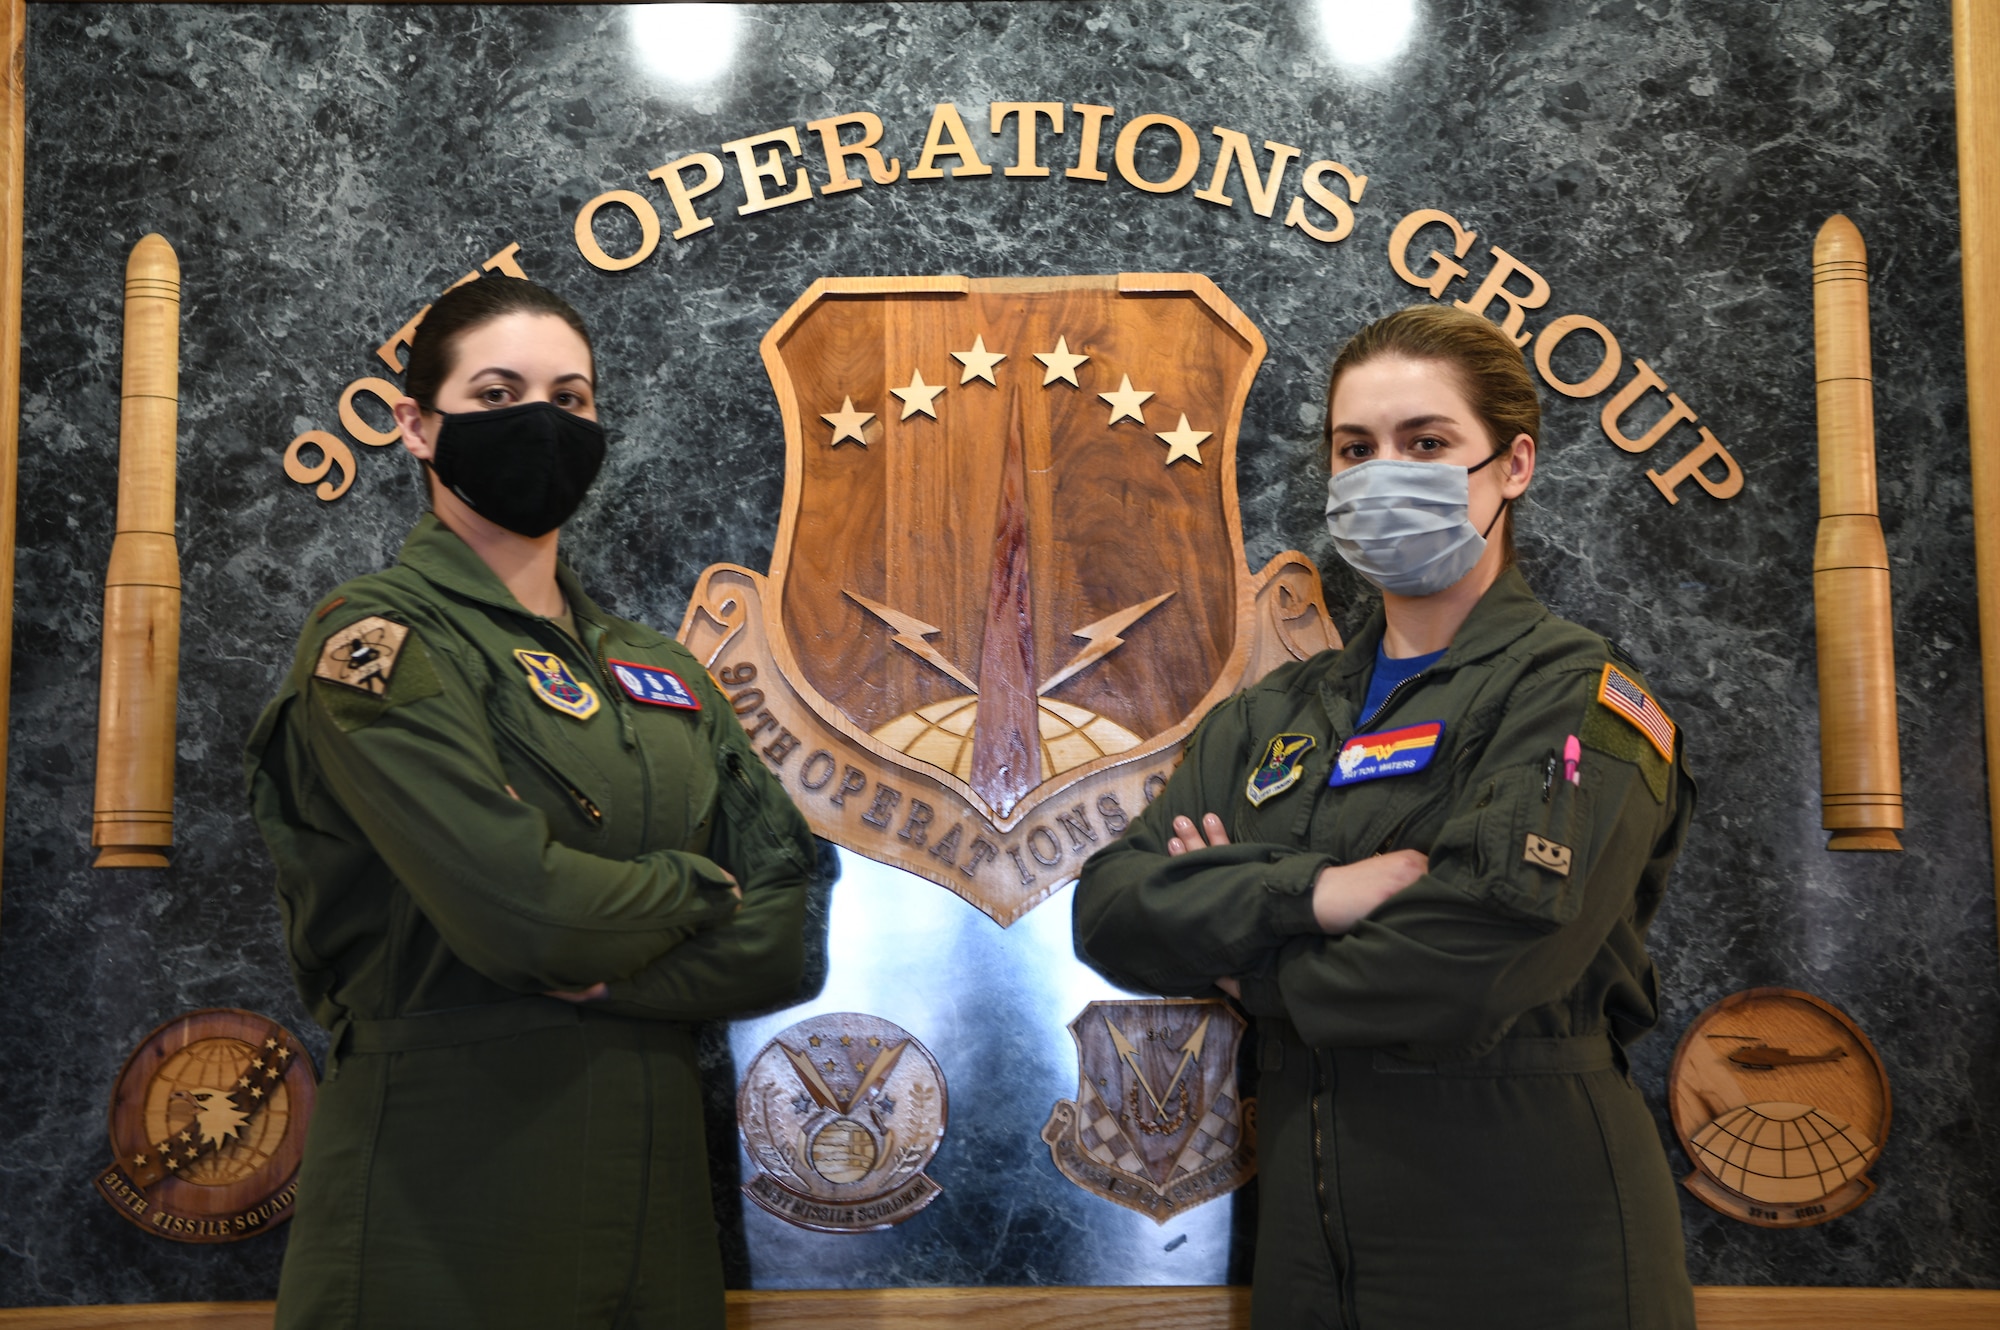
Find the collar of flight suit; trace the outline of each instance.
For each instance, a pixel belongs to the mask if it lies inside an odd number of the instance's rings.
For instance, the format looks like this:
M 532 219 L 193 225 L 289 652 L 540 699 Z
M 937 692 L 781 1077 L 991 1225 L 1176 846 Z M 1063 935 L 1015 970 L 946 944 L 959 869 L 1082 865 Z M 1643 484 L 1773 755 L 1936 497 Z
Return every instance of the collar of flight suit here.
M 409 534 L 400 550 L 398 562 L 448 592 L 530 618 L 541 618 L 525 608 L 477 553 L 431 512 L 426 512 Z M 618 625 L 585 593 L 572 569 L 559 558 L 556 565 L 556 580 L 578 622 L 614 633 Z
M 1510 565 L 1501 572 L 1463 622 L 1433 670 L 1452 670 L 1504 651 L 1551 614 L 1534 596 L 1517 566 Z M 1379 604 L 1366 622 L 1337 658 L 1326 682 L 1344 692 L 1372 669 L 1385 628 L 1385 612 Z

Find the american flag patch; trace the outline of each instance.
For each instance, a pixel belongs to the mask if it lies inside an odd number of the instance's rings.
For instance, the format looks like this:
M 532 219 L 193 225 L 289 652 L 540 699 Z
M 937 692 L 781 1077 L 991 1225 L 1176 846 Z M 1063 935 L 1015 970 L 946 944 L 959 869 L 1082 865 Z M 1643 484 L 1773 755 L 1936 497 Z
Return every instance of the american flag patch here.
M 1676 733 L 1674 723 L 1642 687 L 1611 664 L 1606 663 L 1596 699 L 1630 722 L 1641 731 L 1668 762 L 1672 762 Z

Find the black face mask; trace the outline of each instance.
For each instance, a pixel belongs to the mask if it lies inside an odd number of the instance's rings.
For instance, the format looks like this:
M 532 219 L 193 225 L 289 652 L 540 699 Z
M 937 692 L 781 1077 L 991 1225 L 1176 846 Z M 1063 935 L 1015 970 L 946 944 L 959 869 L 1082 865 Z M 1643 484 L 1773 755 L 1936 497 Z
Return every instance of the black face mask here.
M 579 506 L 602 465 L 606 450 L 605 432 L 599 424 L 543 401 L 492 410 L 444 414 L 430 465 L 441 483 L 477 514 L 507 530 L 536 538 L 562 525 Z

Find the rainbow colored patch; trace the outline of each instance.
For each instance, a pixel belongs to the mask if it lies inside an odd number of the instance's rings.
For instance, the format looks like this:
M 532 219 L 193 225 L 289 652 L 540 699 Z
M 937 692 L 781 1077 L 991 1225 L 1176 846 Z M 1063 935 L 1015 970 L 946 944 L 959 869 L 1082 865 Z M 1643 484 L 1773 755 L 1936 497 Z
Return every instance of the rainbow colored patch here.
M 1328 781 L 1329 786 L 1339 787 L 1376 779 L 1413 774 L 1422 770 L 1431 763 L 1441 742 L 1444 724 L 1441 720 L 1351 737 L 1340 749 Z

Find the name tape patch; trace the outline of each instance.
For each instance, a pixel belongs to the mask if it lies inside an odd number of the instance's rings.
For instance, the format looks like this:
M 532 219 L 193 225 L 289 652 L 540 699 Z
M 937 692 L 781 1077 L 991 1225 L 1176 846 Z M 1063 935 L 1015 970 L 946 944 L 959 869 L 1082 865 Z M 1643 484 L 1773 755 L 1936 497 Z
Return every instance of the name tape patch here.
M 1441 720 L 1390 730 L 1354 736 L 1342 745 L 1329 778 L 1329 786 L 1338 787 L 1376 779 L 1413 774 L 1426 768 L 1432 761 L 1441 742 L 1444 724 Z
M 700 701 L 677 674 L 663 667 L 613 659 L 606 662 L 623 690 L 636 702 L 694 711 L 700 710 Z

